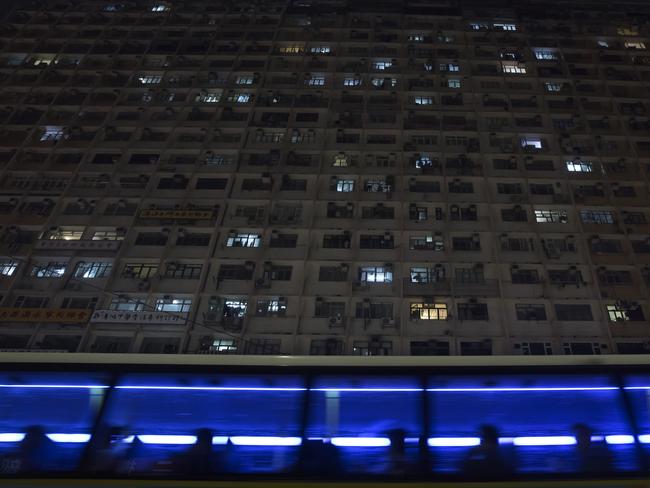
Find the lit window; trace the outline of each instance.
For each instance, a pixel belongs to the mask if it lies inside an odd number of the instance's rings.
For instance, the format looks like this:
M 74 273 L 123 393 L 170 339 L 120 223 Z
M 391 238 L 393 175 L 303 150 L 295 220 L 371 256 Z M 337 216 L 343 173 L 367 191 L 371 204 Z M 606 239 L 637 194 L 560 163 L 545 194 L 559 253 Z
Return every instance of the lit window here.
M 434 63 L 425 62 L 423 65 L 424 70 L 428 72 L 432 72 L 434 67 L 433 64 Z
M 484 23 L 470 23 L 470 28 L 473 30 L 488 30 L 489 28 L 488 24 Z
M 303 52 L 303 46 L 297 45 L 293 45 L 291 46 L 281 46 L 279 50 L 280 53 L 285 54 L 299 54 Z
M 254 81 L 254 77 L 251 75 L 239 75 L 236 80 L 236 84 L 241 85 L 252 85 Z
M 545 86 L 546 91 L 551 92 L 557 92 L 561 91 L 562 87 L 562 83 L 556 82 L 545 82 L 544 86 Z
M 392 66 L 392 62 L 390 61 L 376 61 L 374 62 L 373 63 L 373 68 L 376 70 L 386 70 L 391 68 Z
M 563 224 L 568 222 L 567 212 L 563 210 L 535 210 L 536 223 L 563 223 Z
M 356 77 L 347 77 L 345 78 L 344 79 L 344 86 L 360 86 L 361 84 L 361 79 Z
M 609 48 L 609 44 L 608 41 L 603 40 L 599 40 L 598 42 L 598 46 L 604 48 Z
M 310 49 L 310 53 L 315 54 L 328 54 L 332 51 L 331 50 L 330 46 L 312 46 Z
M 256 316 L 285 316 L 287 307 L 285 297 L 268 297 L 270 298 L 258 299 L 256 305 Z
M 252 95 L 249 93 L 233 93 L 228 96 L 227 101 L 237 103 L 247 103 L 252 100 Z
M 340 153 L 335 156 L 333 164 L 334 167 L 347 167 L 348 165 L 348 161 L 347 157 L 344 153 Z
M 643 42 L 625 42 L 625 48 L 631 49 L 635 49 L 644 50 L 647 48 Z
M 448 88 L 455 88 L 453 89 L 461 88 L 461 80 L 457 79 L 449 79 L 448 81 L 447 79 L 447 84 Z
M 43 142 L 52 141 L 56 141 L 61 140 L 64 136 L 65 131 L 64 127 L 60 126 L 47 126 L 42 129 L 42 133 L 40 137 L 40 141 Z
M 116 229 L 112 229 L 108 230 L 98 230 L 93 233 L 92 240 L 111 240 L 120 241 L 124 240 L 124 231 L 119 231 Z
M 80 240 L 83 234 L 83 230 L 59 229 L 55 229 L 57 230 L 47 232 L 43 237 L 49 240 Z
M 635 314 L 634 311 L 629 309 L 630 305 L 625 303 L 621 304 L 607 305 L 607 311 L 610 322 L 611 321 L 617 322 L 634 320 L 636 315 L 640 315 L 637 313 Z M 634 304 L 631 306 L 638 308 L 638 305 Z
M 409 249 L 414 250 L 423 250 L 444 251 L 444 241 L 441 235 L 419 235 L 409 237 Z
M 604 224 L 614 224 L 614 216 L 613 212 L 604 210 L 580 210 L 580 218 L 583 223 Z
M 415 167 L 419 169 L 433 166 L 433 160 L 431 156 L 427 154 L 421 154 L 416 158 L 415 163 Z
M 310 86 L 324 86 L 325 84 L 325 76 L 323 75 L 312 75 L 307 81 L 307 85 Z
M 557 52 L 553 50 L 545 49 L 535 49 L 534 52 L 536 59 L 541 60 L 557 60 L 558 58 Z
M 138 77 L 138 81 L 139 80 L 141 84 L 157 84 L 161 83 L 162 79 L 162 75 L 145 75 Z
M 424 303 L 410 303 L 410 316 L 412 320 L 447 320 L 448 316 L 447 305 L 444 303 L 434 303 L 430 304 Z
M 245 316 L 247 309 L 247 301 L 238 299 L 226 299 L 224 305 L 223 312 L 223 316 L 226 317 L 242 318 Z
M 630 36 L 634 36 L 638 35 L 638 29 L 634 27 L 619 27 L 621 28 L 617 28 L 617 34 L 621 35 Z
M 502 66 L 502 69 L 504 73 L 513 74 L 526 74 L 527 71 L 525 67 L 523 66 L 511 64 L 505 64 L 505 62 Z
M 585 162 L 579 160 L 575 161 L 565 161 L 567 171 L 572 172 L 584 172 L 589 173 L 593 171 L 593 166 L 591 162 Z
M 372 283 L 392 283 L 393 279 L 393 273 L 392 268 L 383 266 L 363 266 L 359 268 L 359 279 L 361 282 Z
M 125 265 L 120 276 L 124 278 L 137 279 L 148 279 L 156 275 L 158 271 L 158 264 L 144 263 L 134 263 Z
M 189 312 L 192 304 L 192 299 L 164 298 L 158 298 L 155 303 L 155 311 L 178 313 L 185 313 Z
M 390 87 L 392 88 L 397 86 L 397 79 L 395 78 L 372 78 L 371 80 L 371 84 L 376 87 L 381 88 L 386 87 Z
M 408 36 L 408 41 L 411 42 L 423 42 L 424 40 L 424 36 L 421 34 L 412 34 Z
M 40 278 L 61 278 L 65 274 L 66 268 L 66 263 L 55 262 L 51 262 L 44 265 L 37 264 L 33 266 L 30 275 L 31 277 Z
M 537 138 L 526 137 L 521 139 L 521 145 L 524 149 L 535 150 L 539 150 L 543 149 L 543 143 L 541 139 Z
M 109 310 L 124 311 L 143 311 L 145 306 L 145 302 L 140 301 L 136 298 L 124 297 L 114 297 L 109 306 Z
M 452 72 L 458 72 L 460 69 L 459 65 L 454 63 L 444 63 L 439 65 L 439 70 L 445 72 L 445 71 Z
M 507 23 L 494 23 L 493 25 L 495 29 L 500 29 L 506 31 L 516 31 L 517 29 L 516 25 L 515 24 Z
M 124 8 L 124 4 L 118 3 L 114 3 L 116 4 L 110 4 L 105 6 L 103 10 L 107 12 L 116 12 L 121 10 Z
M 103 278 L 110 275 L 112 268 L 112 264 L 109 262 L 80 262 L 77 266 L 74 273 L 74 278 L 88 279 Z
M 165 4 L 159 3 L 161 4 L 155 4 L 151 7 L 151 11 L 154 12 L 162 12 L 169 11 L 170 7 Z
M 354 191 L 355 181 L 350 179 L 343 179 L 341 180 L 337 180 L 336 185 L 336 191 L 339 192 L 352 192 Z
M 9 277 L 13 275 L 16 271 L 18 267 L 19 263 L 18 261 L 8 260 L 0 260 L 0 276 L 5 276 Z
M 237 346 L 234 339 L 215 339 L 211 345 L 210 350 L 220 353 L 237 353 Z
M 220 100 L 221 96 L 221 92 L 206 92 L 208 93 L 203 93 L 197 96 L 197 97 L 196 101 L 204 103 L 218 103 Z
M 229 236 L 226 243 L 226 247 L 242 247 L 255 248 L 260 247 L 261 243 L 261 235 L 257 234 L 241 233 L 239 234 L 234 234 Z
M 414 98 L 415 104 L 420 105 L 432 105 L 433 103 L 433 98 L 431 97 L 421 96 L 417 96 Z

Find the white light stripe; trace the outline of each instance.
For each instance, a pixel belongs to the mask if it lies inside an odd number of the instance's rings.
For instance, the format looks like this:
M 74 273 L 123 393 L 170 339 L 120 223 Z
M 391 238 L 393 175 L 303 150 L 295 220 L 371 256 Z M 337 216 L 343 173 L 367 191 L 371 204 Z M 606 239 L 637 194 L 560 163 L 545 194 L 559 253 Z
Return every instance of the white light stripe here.
M 130 385 L 121 385 L 116 387 L 116 389 L 133 390 L 166 390 L 209 391 L 306 391 L 306 388 L 284 388 L 262 387 L 216 387 L 168 386 Z
M 0 433 L 0 442 L 21 442 L 24 438 L 25 437 L 25 433 Z
M 91 436 L 90 434 L 82 434 L 74 433 L 70 434 L 66 433 L 50 433 L 45 435 L 54 442 L 59 443 L 86 443 L 90 440 Z
M 633 435 L 606 435 L 605 438 L 606 443 L 614 445 L 623 444 L 634 444 L 635 440 Z M 592 439 L 593 441 L 593 436 Z
M 331 444 L 341 447 L 385 447 L 390 446 L 391 443 L 389 438 L 379 437 L 333 437 L 331 440 Z
M 34 384 L 0 384 L 0 388 L 40 388 L 63 389 L 106 389 L 110 387 L 107 385 L 56 385 Z
M 234 445 L 247 446 L 300 446 L 303 440 L 299 437 L 289 437 L 257 436 L 233 436 L 229 438 Z
M 137 437 L 142 443 L 147 444 L 181 445 L 195 444 L 197 440 L 197 437 L 192 435 L 138 435 Z
M 429 438 L 427 442 L 430 447 L 461 447 L 476 446 L 480 444 L 480 438 L 476 437 L 468 437 L 450 438 L 438 437 L 436 438 Z
M 512 443 L 516 446 L 548 446 L 571 445 L 575 445 L 577 442 L 575 437 L 571 436 L 532 436 L 528 437 L 515 437 Z
M 650 435 L 648 434 L 638 435 L 639 442 L 643 444 L 650 444 Z
M 313 388 L 309 391 L 332 392 L 421 392 L 425 390 L 421 388 Z
M 212 440 L 212 444 L 215 445 L 226 445 L 228 442 L 229 437 L 227 436 L 213 436 Z
M 532 391 L 537 392 L 560 391 L 607 391 L 618 390 L 618 387 L 532 387 L 528 388 L 524 387 L 496 387 L 492 388 L 432 388 L 425 390 L 428 392 L 528 392 Z

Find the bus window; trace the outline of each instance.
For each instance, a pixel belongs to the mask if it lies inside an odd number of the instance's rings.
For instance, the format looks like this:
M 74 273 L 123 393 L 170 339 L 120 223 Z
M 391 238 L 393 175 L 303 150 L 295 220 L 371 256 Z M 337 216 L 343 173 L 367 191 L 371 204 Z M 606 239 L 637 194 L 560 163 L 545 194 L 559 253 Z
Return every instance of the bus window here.
M 72 471 L 77 469 L 85 447 L 91 436 L 96 417 L 103 403 L 109 383 L 106 375 L 66 373 L 16 373 L 0 375 L 0 444 L 1 470 L 3 474 L 34 473 L 56 471 Z
M 346 474 L 389 474 L 397 476 L 416 473 L 419 460 L 419 442 L 423 431 L 421 410 L 423 390 L 417 378 L 396 377 L 324 376 L 315 379 L 310 392 L 310 413 L 306 436 L 316 452 L 320 448 L 332 465 L 330 471 Z
M 128 375 L 116 388 L 104 422 L 108 428 L 120 430 L 121 436 L 116 470 L 120 473 L 141 473 L 160 476 L 207 477 L 225 473 L 266 473 L 291 471 L 296 464 L 301 442 L 301 411 L 306 391 L 301 379 L 293 376 L 181 375 L 142 375 Z M 104 458 L 111 453 L 103 453 Z
M 634 446 L 617 442 L 632 431 L 624 411 L 621 391 L 608 376 L 573 376 L 496 375 L 492 376 L 452 377 L 432 377 L 428 385 L 430 423 L 432 430 L 428 442 L 431 449 L 435 471 L 457 473 L 471 477 L 499 477 L 520 473 L 580 473 L 594 475 L 637 469 Z

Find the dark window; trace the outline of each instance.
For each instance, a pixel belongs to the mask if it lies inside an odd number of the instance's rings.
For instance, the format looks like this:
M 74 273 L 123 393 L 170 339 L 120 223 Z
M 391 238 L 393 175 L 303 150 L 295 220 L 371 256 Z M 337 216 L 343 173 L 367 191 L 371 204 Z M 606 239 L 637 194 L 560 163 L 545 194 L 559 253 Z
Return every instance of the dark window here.
M 225 189 L 228 180 L 223 178 L 199 178 L 196 183 L 195 187 L 197 190 L 212 189 L 217 190 L 221 190 Z
M 458 313 L 458 319 L 462 321 L 463 320 L 480 320 L 482 321 L 489 320 L 488 308 L 487 304 L 473 303 L 460 303 L 457 305 Z
M 547 316 L 545 306 L 542 304 L 515 304 L 515 308 L 517 320 L 524 321 L 543 321 L 547 320 Z
M 556 304 L 555 308 L 557 320 L 568 321 L 593 321 L 593 316 L 591 306 L 586 304 Z
M 449 342 L 443 341 L 429 340 L 431 341 L 411 341 L 410 346 L 410 353 L 414 356 L 450 356 L 450 347 Z

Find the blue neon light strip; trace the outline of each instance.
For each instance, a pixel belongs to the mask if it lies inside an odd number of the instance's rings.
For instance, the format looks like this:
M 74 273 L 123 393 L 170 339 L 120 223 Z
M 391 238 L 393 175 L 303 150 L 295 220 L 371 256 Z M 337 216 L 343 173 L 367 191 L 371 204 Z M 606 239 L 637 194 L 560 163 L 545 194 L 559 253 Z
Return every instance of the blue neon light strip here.
M 0 388 L 32 388 L 55 389 L 106 389 L 110 387 L 107 385 L 82 385 L 40 384 L 0 384 Z
M 618 390 L 618 387 L 486 387 L 484 388 L 428 388 L 426 392 L 510 392 L 541 392 L 586 391 L 609 391 Z
M 201 391 L 255 391 L 260 392 L 273 391 L 306 391 L 306 388 L 296 387 L 214 387 L 192 386 L 160 386 L 138 385 L 121 385 L 115 387 L 116 389 L 131 390 L 171 390 L 192 391 L 196 390 Z

